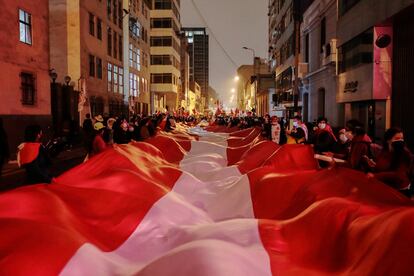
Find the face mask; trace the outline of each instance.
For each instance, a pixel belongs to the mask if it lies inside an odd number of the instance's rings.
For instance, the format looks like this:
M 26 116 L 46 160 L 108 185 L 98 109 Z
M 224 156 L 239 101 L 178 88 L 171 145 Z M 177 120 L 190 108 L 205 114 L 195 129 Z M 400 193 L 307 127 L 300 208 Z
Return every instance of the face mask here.
M 325 129 L 326 128 L 326 124 L 325 123 L 322 123 L 318 124 L 318 127 L 321 129 Z
M 345 134 L 340 134 L 339 138 L 342 143 L 346 143 L 348 140 L 348 139 Z
M 392 143 L 392 147 L 394 151 L 399 152 L 403 151 L 405 147 L 405 143 L 404 140 L 396 140 L 398 141 L 393 141 Z
M 299 126 L 298 122 L 293 122 L 293 126 L 297 128 Z

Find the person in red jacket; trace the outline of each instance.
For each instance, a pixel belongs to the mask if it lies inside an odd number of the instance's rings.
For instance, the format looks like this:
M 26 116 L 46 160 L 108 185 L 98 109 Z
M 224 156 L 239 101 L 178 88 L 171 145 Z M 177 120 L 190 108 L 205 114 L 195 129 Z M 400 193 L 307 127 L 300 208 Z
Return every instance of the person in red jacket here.
M 100 153 L 107 149 L 107 147 L 108 147 L 103 138 L 105 127 L 102 122 L 96 122 L 94 125 L 95 133 L 94 140 L 93 138 L 91 149 L 90 147 L 89 157 L 91 157 Z
M 42 130 L 40 126 L 36 125 L 29 125 L 25 130 L 25 134 L 24 143 L 20 144 L 18 148 L 17 158 L 19 166 L 25 168 L 26 172 L 26 184 L 47 183 L 51 183 L 52 179 L 47 169 L 51 166 L 51 161 L 48 154 L 45 149 L 41 143 L 42 134 Z
M 375 163 L 372 163 L 373 173 L 368 174 L 369 177 L 373 177 L 394 188 L 401 191 L 405 195 L 409 196 L 410 181 L 409 176 L 409 171 L 412 160 L 412 155 L 408 148 L 405 145 L 403 132 L 398 128 L 389 128 L 384 135 L 383 147 L 377 158 Z
M 370 159 L 372 158 L 370 149 L 372 142 L 371 138 L 367 135 L 365 131 L 362 123 L 356 120 L 349 120 L 346 125 L 346 132 L 345 134 L 350 141 L 351 141 L 350 150 L 347 161 L 349 166 L 354 169 L 366 172 L 370 171 Z

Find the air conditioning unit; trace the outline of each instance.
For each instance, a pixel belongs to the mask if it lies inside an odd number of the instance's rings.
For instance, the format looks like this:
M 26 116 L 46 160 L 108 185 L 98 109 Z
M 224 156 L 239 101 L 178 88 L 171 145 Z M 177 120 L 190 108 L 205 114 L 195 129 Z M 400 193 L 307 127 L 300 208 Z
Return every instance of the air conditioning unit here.
M 303 78 L 308 74 L 309 70 L 309 68 L 308 63 L 299 63 L 298 68 L 298 76 L 299 78 Z
M 330 42 L 323 46 L 323 55 L 322 62 L 324 66 L 332 63 L 336 63 L 337 61 L 337 39 L 331 39 Z

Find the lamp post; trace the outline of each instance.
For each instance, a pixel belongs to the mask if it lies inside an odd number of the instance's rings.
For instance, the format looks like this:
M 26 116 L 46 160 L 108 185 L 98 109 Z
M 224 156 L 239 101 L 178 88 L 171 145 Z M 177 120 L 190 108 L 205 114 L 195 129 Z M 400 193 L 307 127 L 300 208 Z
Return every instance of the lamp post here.
M 258 79 L 258 75 L 256 71 L 256 57 L 255 50 L 252 48 L 247 47 L 243 46 L 242 49 L 251 51 L 253 55 L 253 74 L 255 78 L 256 81 L 254 93 L 254 107 L 256 113 L 257 111 L 257 89 Z

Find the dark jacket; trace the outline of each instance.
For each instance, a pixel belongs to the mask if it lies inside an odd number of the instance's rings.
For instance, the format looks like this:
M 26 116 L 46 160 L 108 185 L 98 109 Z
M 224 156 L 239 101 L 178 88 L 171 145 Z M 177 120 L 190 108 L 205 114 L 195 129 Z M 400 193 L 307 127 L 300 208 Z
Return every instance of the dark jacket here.
M 407 189 L 410 184 L 410 178 L 409 180 L 410 172 L 410 166 L 412 161 L 412 157 L 410 152 L 406 151 L 402 154 L 400 158 L 396 159 L 393 153 L 387 150 L 383 150 L 379 155 L 376 161 L 376 165 L 374 170 L 374 174 L 377 179 L 383 182 L 388 185 L 397 189 Z
M 26 183 L 30 184 L 43 183 L 50 183 L 52 179 L 52 178 L 49 174 L 48 169 L 51 165 L 51 161 L 49 157 L 45 148 L 41 145 L 39 148 L 39 151 L 37 156 L 32 162 L 25 164 L 21 165 L 25 168 L 26 172 Z

